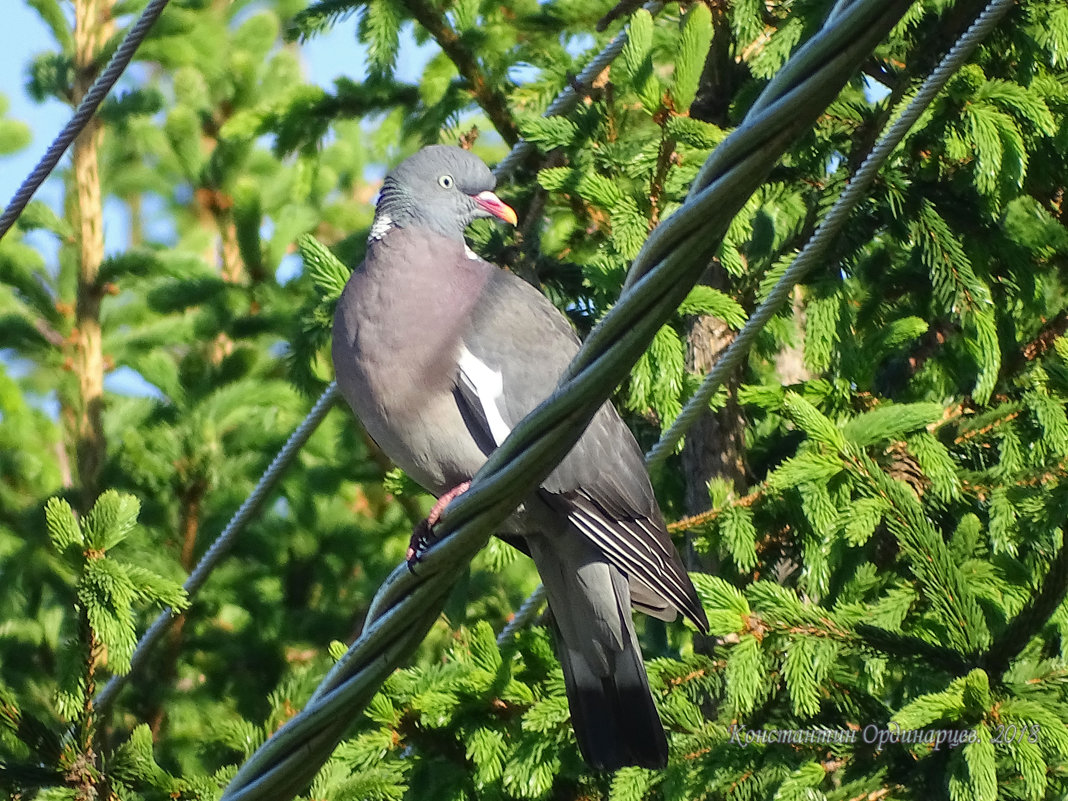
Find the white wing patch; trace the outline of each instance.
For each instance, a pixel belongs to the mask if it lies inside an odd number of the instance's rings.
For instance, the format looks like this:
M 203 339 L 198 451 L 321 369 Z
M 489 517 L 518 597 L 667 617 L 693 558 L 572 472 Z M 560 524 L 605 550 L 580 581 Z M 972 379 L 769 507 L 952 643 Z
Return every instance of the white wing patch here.
M 465 253 L 468 259 L 473 260 L 477 260 L 481 258 L 465 243 L 464 246 Z
M 505 422 L 497 404 L 503 395 L 503 381 L 501 372 L 493 370 L 468 350 L 466 346 L 461 344 L 459 360 L 460 377 L 472 394 L 477 397 L 494 441 L 499 446 L 509 434 L 511 429 Z

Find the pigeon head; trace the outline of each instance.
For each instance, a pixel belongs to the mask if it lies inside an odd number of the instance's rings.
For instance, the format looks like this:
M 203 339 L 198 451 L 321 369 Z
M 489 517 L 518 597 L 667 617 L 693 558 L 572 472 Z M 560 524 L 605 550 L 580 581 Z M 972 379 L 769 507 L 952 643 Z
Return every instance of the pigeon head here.
M 393 227 L 423 227 L 453 239 L 462 240 L 464 229 L 476 218 L 495 217 L 515 225 L 517 221 L 515 212 L 493 193 L 496 180 L 489 168 L 475 155 L 458 147 L 437 145 L 424 148 L 395 167 L 385 178 L 378 203 L 371 238 L 380 238 Z

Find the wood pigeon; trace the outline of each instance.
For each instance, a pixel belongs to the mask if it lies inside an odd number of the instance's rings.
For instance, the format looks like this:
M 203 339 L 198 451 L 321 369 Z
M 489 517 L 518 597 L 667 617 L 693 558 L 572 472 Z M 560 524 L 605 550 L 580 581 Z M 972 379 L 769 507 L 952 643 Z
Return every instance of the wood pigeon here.
M 373 439 L 393 461 L 440 500 L 438 510 L 459 492 L 517 423 L 549 395 L 580 345 L 566 317 L 528 283 L 478 257 L 464 242 L 465 227 L 477 218 L 495 217 L 515 225 L 516 213 L 494 194 L 495 177 L 480 159 L 461 148 L 431 145 L 399 164 L 384 180 L 363 264 L 353 273 L 342 294 L 335 315 L 332 352 L 339 388 Z M 680 611 L 705 633 L 709 625 L 694 588 L 665 527 L 636 441 L 611 404 L 606 402 L 568 456 L 506 522 L 500 536 L 532 556 L 547 593 L 577 741 L 584 758 L 595 769 L 612 771 L 628 764 L 660 769 L 667 761 L 667 740 L 649 689 L 630 611 L 631 605 L 660 620 L 673 620 Z

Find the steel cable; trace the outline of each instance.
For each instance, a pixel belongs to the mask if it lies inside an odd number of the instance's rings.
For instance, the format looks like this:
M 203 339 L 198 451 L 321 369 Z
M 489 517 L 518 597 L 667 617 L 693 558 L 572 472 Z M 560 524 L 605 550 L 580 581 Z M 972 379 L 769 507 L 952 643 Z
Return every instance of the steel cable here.
M 813 235 L 709 373 L 672 424 L 646 456 L 647 466 L 657 465 L 673 453 L 686 432 L 706 410 L 713 394 L 742 362 L 760 331 L 788 300 L 793 289 L 825 254 L 891 154 L 936 96 L 982 40 L 1013 5 L 1013 0 L 992 0 L 929 75 L 907 106 L 887 129 L 865 159 Z
M 92 118 L 100 105 L 129 64 L 132 58 L 167 5 L 170 0 L 151 0 L 135 23 L 126 34 L 104 69 L 90 87 L 78 105 L 72 117 L 53 141 L 36 166 L 18 188 L 7 206 L 0 215 L 0 240 L 9 231 L 39 188 L 53 171 L 68 148 L 75 140 Z

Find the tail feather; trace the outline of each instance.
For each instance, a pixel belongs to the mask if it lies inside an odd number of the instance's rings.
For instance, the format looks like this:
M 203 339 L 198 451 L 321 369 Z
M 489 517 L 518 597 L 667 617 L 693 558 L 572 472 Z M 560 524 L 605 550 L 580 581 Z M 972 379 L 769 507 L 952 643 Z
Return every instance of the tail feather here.
M 668 745 L 661 721 L 650 692 L 640 652 L 635 642 L 631 642 L 615 657 L 614 672 L 604 677 L 596 675 L 582 653 L 570 648 L 558 638 L 558 650 L 565 677 L 565 682 L 573 726 L 580 751 L 588 764 L 596 770 L 613 771 L 626 766 L 637 766 L 653 769 L 663 768 L 667 763 Z
M 554 621 L 558 654 L 562 664 L 573 726 L 582 756 L 593 769 L 612 771 L 628 765 L 662 769 L 667 763 L 668 748 L 665 733 L 651 694 L 630 610 L 631 589 L 626 576 L 608 562 L 588 541 L 573 531 L 569 536 L 527 538 L 527 544 L 543 580 Z

